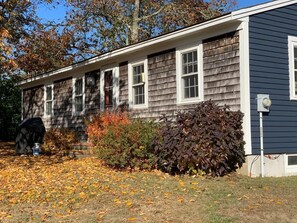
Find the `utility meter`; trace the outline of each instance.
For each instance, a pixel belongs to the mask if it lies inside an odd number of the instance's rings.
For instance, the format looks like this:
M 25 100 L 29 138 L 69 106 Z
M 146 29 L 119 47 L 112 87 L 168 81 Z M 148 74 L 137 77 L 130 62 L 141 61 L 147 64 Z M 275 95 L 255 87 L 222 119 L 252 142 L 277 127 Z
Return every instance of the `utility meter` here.
M 257 97 L 257 111 L 260 112 L 269 112 L 269 109 L 272 103 L 270 99 L 268 94 L 258 94 Z

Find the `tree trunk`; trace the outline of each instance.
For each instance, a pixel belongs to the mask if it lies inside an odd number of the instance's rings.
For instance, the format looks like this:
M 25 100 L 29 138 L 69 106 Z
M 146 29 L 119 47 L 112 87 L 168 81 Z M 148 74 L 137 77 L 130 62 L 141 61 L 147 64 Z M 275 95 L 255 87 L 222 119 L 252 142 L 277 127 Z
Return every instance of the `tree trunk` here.
M 131 34 L 130 39 L 130 43 L 134 43 L 138 42 L 139 32 L 139 18 L 140 4 L 140 0 L 135 0 L 135 6 L 133 14 L 132 23 L 131 29 L 130 30 Z

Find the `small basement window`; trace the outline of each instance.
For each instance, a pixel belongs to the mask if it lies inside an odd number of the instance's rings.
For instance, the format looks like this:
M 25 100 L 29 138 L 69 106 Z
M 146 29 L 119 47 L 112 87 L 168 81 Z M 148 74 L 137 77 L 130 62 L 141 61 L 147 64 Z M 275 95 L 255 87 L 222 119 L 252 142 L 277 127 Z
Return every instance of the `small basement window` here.
M 290 155 L 285 155 L 285 160 L 286 166 L 285 164 L 286 170 L 286 171 L 288 174 L 297 173 L 297 154 L 294 154 Z
M 288 166 L 291 166 L 296 165 L 297 167 L 297 156 L 288 156 Z

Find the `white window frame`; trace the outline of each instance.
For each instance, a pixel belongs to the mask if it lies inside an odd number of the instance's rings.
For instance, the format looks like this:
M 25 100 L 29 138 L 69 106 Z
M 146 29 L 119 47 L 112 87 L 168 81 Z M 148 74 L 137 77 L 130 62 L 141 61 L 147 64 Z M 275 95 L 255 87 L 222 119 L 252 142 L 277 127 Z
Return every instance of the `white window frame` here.
M 176 53 L 176 87 L 177 105 L 196 103 L 203 101 L 204 96 L 203 93 L 204 86 L 203 81 L 203 50 L 202 46 L 203 46 L 201 41 L 198 42 L 190 44 L 177 48 Z M 197 50 L 197 56 L 198 78 L 198 97 L 184 98 L 183 97 L 184 85 L 183 87 L 182 80 L 182 55 L 186 53 L 194 51 L 195 50 Z
M 72 114 L 75 115 L 84 115 L 85 111 L 85 76 L 83 73 L 72 78 Z M 82 106 L 83 108 L 81 112 L 77 112 L 76 110 L 75 101 L 76 96 L 75 89 L 75 84 L 78 79 L 82 79 Z
M 54 114 L 54 84 L 52 83 L 50 84 L 48 84 L 44 86 L 44 117 L 52 117 Z M 50 87 L 51 87 L 51 92 L 52 96 L 51 100 L 47 100 L 47 88 Z M 51 102 L 50 101 L 52 102 L 51 110 L 51 114 L 47 114 L 47 102 Z
M 295 61 L 294 54 L 294 50 L 295 46 L 297 49 L 297 37 L 292 36 L 288 36 L 288 41 L 289 59 L 289 67 L 290 85 L 290 99 L 293 100 L 297 100 L 297 96 L 296 92 L 297 88 L 295 84 L 295 76 L 295 68 L 294 59 Z M 296 56 L 297 58 L 297 55 L 295 55 Z M 297 72 L 297 67 L 296 70 Z
M 131 62 L 129 62 L 128 67 L 128 94 L 129 106 L 130 108 L 139 109 L 143 109 L 148 108 L 148 60 L 146 57 L 145 59 L 135 60 Z M 134 104 L 134 100 L 133 87 L 134 87 L 133 82 L 133 67 L 138 66 L 143 64 L 144 66 L 144 74 L 143 72 L 144 78 L 143 82 L 144 86 L 144 99 L 145 103 L 141 104 Z

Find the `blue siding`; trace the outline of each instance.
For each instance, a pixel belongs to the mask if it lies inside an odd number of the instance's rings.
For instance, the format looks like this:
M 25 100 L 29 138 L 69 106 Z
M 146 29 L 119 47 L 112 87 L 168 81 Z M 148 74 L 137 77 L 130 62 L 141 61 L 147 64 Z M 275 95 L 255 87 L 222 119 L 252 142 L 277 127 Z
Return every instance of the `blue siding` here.
M 259 115 L 257 111 L 257 103 L 256 98 L 257 94 L 269 94 L 272 101 L 272 105 L 270 113 L 264 115 L 264 143 L 265 153 L 297 153 L 297 101 L 291 101 L 289 93 L 289 77 L 288 54 L 288 35 L 297 36 L 297 4 L 254 15 L 250 17 L 250 74 L 251 108 L 252 142 L 253 154 L 259 154 L 260 141 L 259 138 Z

